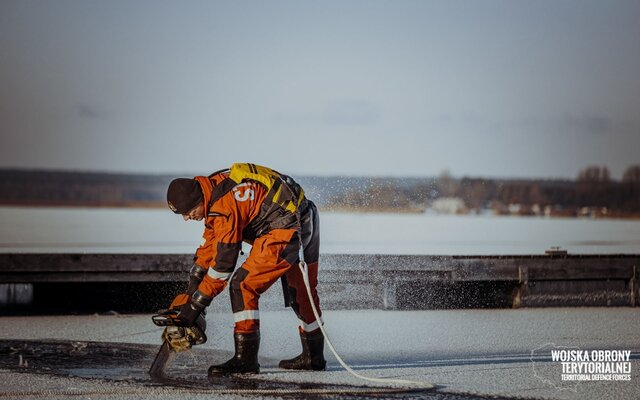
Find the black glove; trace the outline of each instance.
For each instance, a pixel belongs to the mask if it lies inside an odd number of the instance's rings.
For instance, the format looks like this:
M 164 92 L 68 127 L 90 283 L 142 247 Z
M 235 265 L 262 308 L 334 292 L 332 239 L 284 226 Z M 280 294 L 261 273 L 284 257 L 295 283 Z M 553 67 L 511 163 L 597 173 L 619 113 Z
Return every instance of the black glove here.
M 203 310 L 195 308 L 192 303 L 188 303 L 181 306 L 178 314 L 175 319 L 175 325 L 181 327 L 190 327 L 194 326 L 196 320 L 201 314 Z
M 181 305 L 179 308 L 179 312 L 175 321 L 176 326 L 187 327 L 192 327 L 198 318 L 204 311 L 207 306 L 211 303 L 212 297 L 205 296 L 201 292 L 197 291 L 191 296 L 191 301 Z

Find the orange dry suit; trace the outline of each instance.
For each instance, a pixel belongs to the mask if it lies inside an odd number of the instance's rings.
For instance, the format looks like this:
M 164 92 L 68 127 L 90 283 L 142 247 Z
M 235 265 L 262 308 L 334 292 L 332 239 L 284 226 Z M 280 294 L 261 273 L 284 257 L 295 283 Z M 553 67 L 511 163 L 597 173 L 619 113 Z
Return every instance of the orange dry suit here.
M 317 282 L 319 247 L 319 221 L 317 209 L 313 203 L 305 197 L 303 189 L 291 178 L 268 168 L 252 164 L 234 164 L 230 169 L 217 172 L 208 177 L 200 176 L 195 177 L 203 190 L 205 209 L 205 227 L 202 244 L 196 251 L 194 268 L 205 269 L 206 273 L 193 296 L 201 299 L 204 304 L 209 304 L 211 299 L 223 291 L 234 271 L 242 241 L 253 245 L 247 259 L 231 278 L 230 295 L 236 333 L 249 333 L 259 330 L 259 297 L 275 282 L 282 277 L 288 288 L 285 296 L 300 321 L 300 330 L 304 335 L 320 328 L 314 317 L 298 265 L 300 245 L 298 231 L 299 223 L 304 249 L 304 258 L 307 263 L 312 296 L 319 313 L 319 300 L 316 289 Z

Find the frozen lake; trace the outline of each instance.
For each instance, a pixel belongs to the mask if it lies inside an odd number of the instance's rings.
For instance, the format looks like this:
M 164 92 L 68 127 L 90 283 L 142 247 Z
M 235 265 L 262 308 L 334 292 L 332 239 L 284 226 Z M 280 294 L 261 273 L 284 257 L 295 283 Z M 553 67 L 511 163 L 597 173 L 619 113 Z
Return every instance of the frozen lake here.
M 321 253 L 382 254 L 417 254 L 438 255 L 543 254 L 550 246 L 560 246 L 571 254 L 620 253 L 640 253 L 640 221 L 526 217 L 464 216 L 417 214 L 371 214 L 322 212 L 321 217 Z M 199 244 L 203 227 L 199 222 L 186 222 L 168 210 L 155 209 L 91 208 L 48 208 L 0 207 L 0 252 L 33 252 L 128 253 L 192 253 Z
M 387 398 L 478 400 L 489 397 L 565 400 L 637 399 L 640 383 L 637 372 L 640 360 L 637 336 L 640 325 L 637 308 L 548 308 L 544 309 L 498 310 L 381 311 L 327 311 L 323 316 L 327 332 L 339 354 L 360 373 L 370 377 L 433 381 L 442 387 L 438 391 L 416 396 L 376 397 Z M 81 316 L 2 317 L 0 327 L 0 350 L 6 349 L 0 364 L 13 369 L 0 371 L 4 379 L 0 397 L 21 398 L 37 398 L 172 399 L 247 399 L 246 395 L 218 397 L 215 392 L 186 391 L 157 393 L 149 383 L 146 372 L 152 356 L 140 359 L 123 347 L 113 346 L 111 354 L 119 357 L 112 361 L 95 357 L 81 345 L 87 341 L 133 343 L 159 345 L 162 328 L 152 326 L 149 315 L 96 315 Z M 260 374 L 254 378 L 270 383 L 313 384 L 322 387 L 333 385 L 362 385 L 366 383 L 347 374 L 327 348 L 328 371 L 320 373 L 282 370 L 277 367 L 278 360 L 298 354 L 297 321 L 291 310 L 261 312 Z M 551 360 L 550 349 L 562 346 L 587 350 L 628 350 L 631 354 L 631 381 L 607 381 L 565 382 L 561 380 L 561 364 Z M 218 311 L 219 302 L 214 301 L 207 316 L 209 341 L 190 352 L 176 356 L 170 375 L 188 379 L 191 385 L 204 381 L 208 365 L 225 361 L 231 355 L 233 322 L 232 314 Z M 63 352 L 58 362 L 51 364 L 38 358 L 51 354 L 52 347 L 42 350 L 38 342 L 10 344 L 2 340 L 71 340 L 77 350 Z M 29 367 L 16 372 L 20 350 L 30 362 Z M 70 386 L 83 396 L 65 396 Z M 47 375 L 33 373 L 44 366 L 49 369 Z M 449 393 L 473 393 L 477 395 L 454 397 Z M 97 395 L 100 389 L 112 390 L 111 395 Z M 107 380 L 85 379 L 78 382 L 77 378 L 107 377 Z M 32 396 L 18 396 L 26 389 Z M 272 399 L 281 396 L 250 397 Z M 302 395 L 284 398 L 307 398 Z M 54 343 L 53 350 L 63 347 Z

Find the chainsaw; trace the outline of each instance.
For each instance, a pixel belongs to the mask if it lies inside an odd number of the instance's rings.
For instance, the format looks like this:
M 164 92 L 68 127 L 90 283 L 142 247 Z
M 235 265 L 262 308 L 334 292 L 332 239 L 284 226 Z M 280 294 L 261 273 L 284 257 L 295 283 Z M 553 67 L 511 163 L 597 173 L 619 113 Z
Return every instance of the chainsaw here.
M 163 342 L 150 368 L 149 373 L 152 378 L 159 379 L 166 378 L 166 370 L 168 366 L 173 360 L 177 353 L 191 349 L 195 345 L 203 344 L 207 341 L 207 337 L 205 333 L 206 327 L 206 322 L 204 312 L 198 316 L 193 326 L 187 327 L 177 326 L 176 324 L 179 311 L 175 309 L 160 310 L 156 315 L 152 316 L 153 323 L 157 326 L 165 327 L 162 337 Z

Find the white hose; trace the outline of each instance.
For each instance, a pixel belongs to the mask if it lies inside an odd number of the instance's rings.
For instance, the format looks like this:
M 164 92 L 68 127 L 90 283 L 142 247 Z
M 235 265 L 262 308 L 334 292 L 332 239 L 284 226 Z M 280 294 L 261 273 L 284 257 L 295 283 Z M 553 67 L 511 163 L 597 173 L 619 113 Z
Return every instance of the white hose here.
M 324 328 L 315 304 L 311 291 L 308 273 L 308 268 L 305 260 L 304 251 L 304 242 L 302 232 L 302 225 L 299 207 L 295 212 L 297 223 L 296 229 L 299 240 L 299 267 L 301 271 L 306 290 L 311 306 L 314 315 L 321 331 L 328 346 L 336 358 L 345 370 L 354 376 L 360 379 L 371 382 L 387 384 L 396 384 L 407 386 L 414 388 L 427 389 L 432 389 L 436 387 L 433 383 L 425 381 L 415 381 L 399 379 L 381 378 L 366 377 L 356 372 L 344 362 L 335 349 L 330 340 Z M 289 190 L 292 196 L 294 204 L 300 204 L 294 190 L 290 186 L 287 181 L 283 179 L 282 182 Z
M 423 381 L 414 381 L 401 379 L 379 378 L 367 377 L 357 373 L 343 361 L 343 359 L 339 356 L 331 342 L 322 324 L 311 293 L 307 265 L 303 258 L 302 251 L 301 252 L 299 267 L 301 271 L 313 313 L 326 342 L 333 354 L 339 362 L 349 373 L 358 378 L 367 381 L 388 384 L 397 384 L 428 389 L 435 388 L 434 383 Z

